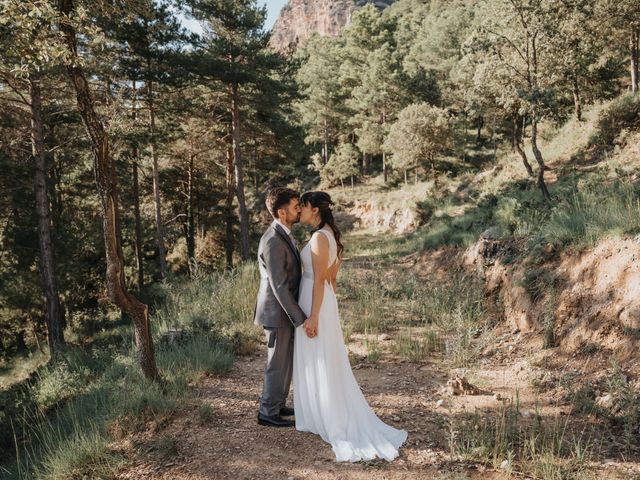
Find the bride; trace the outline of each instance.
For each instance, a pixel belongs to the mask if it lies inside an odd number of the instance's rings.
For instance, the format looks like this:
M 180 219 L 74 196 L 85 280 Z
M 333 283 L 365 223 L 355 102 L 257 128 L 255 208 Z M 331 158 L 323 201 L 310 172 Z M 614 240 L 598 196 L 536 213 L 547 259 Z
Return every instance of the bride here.
M 323 440 L 331 444 L 337 460 L 354 462 L 379 457 L 391 462 L 398 454 L 398 450 L 407 438 L 407 432 L 393 428 L 380 420 L 368 405 L 352 372 L 342 334 L 336 297 L 336 277 L 341 264 L 343 246 L 340 240 L 340 233 L 335 224 L 331 208 L 333 202 L 326 192 L 309 192 L 302 195 L 300 222 L 313 227 L 313 234 L 310 241 L 301 251 L 303 270 L 298 303 L 308 318 L 304 324 L 296 329 L 294 345 L 293 380 L 295 423 L 297 430 L 310 432 L 320 435 Z

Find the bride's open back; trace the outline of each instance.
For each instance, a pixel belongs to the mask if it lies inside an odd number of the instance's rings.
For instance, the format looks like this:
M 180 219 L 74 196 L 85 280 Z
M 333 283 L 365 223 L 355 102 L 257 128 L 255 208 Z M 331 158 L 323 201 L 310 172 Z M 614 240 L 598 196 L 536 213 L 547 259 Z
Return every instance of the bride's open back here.
M 392 461 L 398 454 L 398 449 L 407 438 L 407 432 L 393 428 L 380 420 L 368 405 L 352 372 L 341 328 L 337 301 L 333 288 L 329 282 L 325 282 L 323 299 L 320 309 L 317 334 L 314 338 L 308 338 L 303 327 L 298 327 L 295 332 L 293 382 L 296 429 L 317 434 L 330 443 L 338 461 L 349 461 L 370 460 L 377 457 Z M 301 251 L 303 271 L 298 303 L 305 314 L 309 315 L 312 308 L 314 277 L 310 241 Z M 325 235 L 329 243 L 328 267 L 333 279 L 339 264 L 337 243 L 331 231 L 323 227 L 313 235 Z

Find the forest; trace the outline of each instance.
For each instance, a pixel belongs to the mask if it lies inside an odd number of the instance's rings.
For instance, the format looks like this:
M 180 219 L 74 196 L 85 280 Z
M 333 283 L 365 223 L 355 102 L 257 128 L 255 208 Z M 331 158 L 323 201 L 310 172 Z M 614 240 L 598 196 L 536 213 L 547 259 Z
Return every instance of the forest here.
M 112 478 L 125 461 L 106 444 L 127 434 L 124 418 L 134 418 L 138 429 L 153 415 L 168 415 L 183 403 L 181 392 L 204 372 L 229 373 L 234 360 L 261 346 L 261 338 L 251 324 L 256 285 L 255 259 L 259 239 L 270 218 L 263 204 L 268 188 L 287 185 L 301 191 L 327 189 L 339 200 L 344 218 L 352 217 L 359 202 L 378 198 L 379 209 L 408 208 L 417 211 L 414 232 L 372 234 L 365 242 L 355 233 L 351 255 L 422 254 L 468 247 L 490 231 L 489 240 L 512 241 L 509 262 L 523 261 L 522 288 L 534 302 L 562 290 L 543 263 L 569 251 L 593 248 L 613 234 L 625 240 L 640 235 L 640 178 L 637 173 L 640 138 L 640 3 L 632 0 L 398 0 L 382 11 L 370 3 L 356 10 L 339 38 L 316 35 L 281 54 L 268 47 L 267 8 L 254 0 L 0 0 L 0 453 L 0 473 L 12 478 Z M 429 352 L 443 353 L 449 344 L 427 335 L 408 342 L 410 361 L 421 362 Z M 629 414 L 625 448 L 608 454 L 637 457 L 640 411 Z M 540 329 L 545 348 L 559 347 L 559 326 L 541 312 Z M 638 311 L 630 308 L 624 333 L 639 339 Z M 202 35 L 182 26 L 184 17 L 201 21 Z M 82 458 L 72 458 L 72 438 L 86 447 Z M 354 313 L 371 296 L 354 294 Z M 518 448 L 507 441 L 497 464 Z M 541 472 L 527 478 L 579 478 Z M 467 297 L 470 317 L 482 317 L 472 300 Z M 479 175 L 485 175 L 483 187 L 471 191 Z M 118 393 L 123 377 L 133 391 Z M 199 419 L 214 415 L 201 405 Z M 344 282 L 364 281 L 352 272 Z M 493 328 L 491 321 L 467 332 Z

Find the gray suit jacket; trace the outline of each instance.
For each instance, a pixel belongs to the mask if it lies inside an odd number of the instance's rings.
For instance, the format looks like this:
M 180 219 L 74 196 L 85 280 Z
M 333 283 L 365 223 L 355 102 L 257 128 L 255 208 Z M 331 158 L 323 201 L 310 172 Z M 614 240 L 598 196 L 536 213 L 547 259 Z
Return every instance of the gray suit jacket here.
M 296 327 L 302 325 L 306 319 L 306 316 L 299 306 L 297 302 L 302 272 L 299 253 L 284 230 L 274 221 L 261 237 L 258 252 L 258 261 L 261 278 L 254 316 L 254 323 L 267 327 L 284 327 L 292 324 Z

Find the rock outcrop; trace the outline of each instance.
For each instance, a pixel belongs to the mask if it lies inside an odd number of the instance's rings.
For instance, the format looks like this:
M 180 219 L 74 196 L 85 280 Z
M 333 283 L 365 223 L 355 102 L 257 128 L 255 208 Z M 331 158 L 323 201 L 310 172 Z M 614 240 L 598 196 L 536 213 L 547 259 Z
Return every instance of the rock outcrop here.
M 275 23 L 271 33 L 270 46 L 276 51 L 284 52 L 310 37 L 314 33 L 336 37 L 340 35 L 344 27 L 350 24 L 353 12 L 370 2 L 381 10 L 395 1 L 392 0 L 289 0 L 288 4 L 283 7 L 278 18 Z

